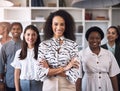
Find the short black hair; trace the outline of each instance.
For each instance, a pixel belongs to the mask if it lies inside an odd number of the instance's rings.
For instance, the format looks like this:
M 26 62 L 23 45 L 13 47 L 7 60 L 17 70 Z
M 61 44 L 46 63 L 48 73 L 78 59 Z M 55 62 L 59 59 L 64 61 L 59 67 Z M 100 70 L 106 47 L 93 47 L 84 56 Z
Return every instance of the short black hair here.
M 98 32 L 100 34 L 101 38 L 101 41 L 104 37 L 104 34 L 101 28 L 100 28 L 96 26 L 92 26 L 94 27 L 90 27 L 87 31 L 85 35 L 86 40 L 88 41 L 88 38 L 91 32 Z

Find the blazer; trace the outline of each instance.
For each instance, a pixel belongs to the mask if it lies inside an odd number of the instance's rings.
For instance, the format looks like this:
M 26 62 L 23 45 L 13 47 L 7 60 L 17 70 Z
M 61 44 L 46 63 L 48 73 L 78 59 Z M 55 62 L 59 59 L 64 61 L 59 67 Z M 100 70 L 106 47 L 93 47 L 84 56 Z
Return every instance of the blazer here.
M 116 43 L 115 50 L 115 54 L 114 55 L 116 59 L 119 66 L 120 68 L 120 43 Z M 103 48 L 108 49 L 107 44 L 104 44 L 100 46 Z

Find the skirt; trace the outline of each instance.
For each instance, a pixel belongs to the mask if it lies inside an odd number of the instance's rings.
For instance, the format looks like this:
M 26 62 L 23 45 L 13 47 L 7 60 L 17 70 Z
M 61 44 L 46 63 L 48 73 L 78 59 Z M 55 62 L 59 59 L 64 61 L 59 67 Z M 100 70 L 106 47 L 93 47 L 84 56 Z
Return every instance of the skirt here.
M 62 77 L 58 76 L 56 77 L 51 77 L 47 79 L 43 82 L 43 91 L 76 91 L 76 89 L 75 84 L 70 83 L 65 77 Z
M 20 87 L 21 91 L 42 91 L 42 86 L 44 84 L 40 81 L 30 80 L 20 80 Z

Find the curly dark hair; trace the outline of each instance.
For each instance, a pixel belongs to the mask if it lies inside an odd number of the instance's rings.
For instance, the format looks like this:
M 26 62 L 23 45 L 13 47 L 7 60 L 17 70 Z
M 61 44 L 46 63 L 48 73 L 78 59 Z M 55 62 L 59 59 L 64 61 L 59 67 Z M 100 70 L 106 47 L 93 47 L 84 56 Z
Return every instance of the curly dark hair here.
M 25 28 L 24 33 L 25 34 L 28 29 L 30 29 L 36 32 L 37 34 L 37 39 L 34 46 L 34 54 L 35 54 L 34 58 L 37 59 L 38 55 L 38 48 L 40 41 L 41 43 L 39 32 L 37 28 L 38 27 L 36 27 L 33 25 L 29 25 Z M 27 54 L 27 49 L 28 45 L 25 40 L 25 37 L 23 35 L 23 39 L 22 46 L 19 58 L 22 60 L 26 58 Z
M 65 30 L 63 36 L 66 38 L 70 39 L 74 41 L 76 40 L 75 36 L 74 32 L 75 34 L 75 25 L 73 17 L 66 11 L 64 10 L 58 10 L 52 13 L 49 14 L 51 15 L 49 15 L 43 28 L 44 32 L 44 40 L 46 40 L 52 38 L 54 34 L 52 28 L 52 21 L 55 16 L 59 16 L 63 18 L 65 22 Z
M 120 31 L 118 27 L 114 26 L 110 26 L 107 30 L 107 32 L 110 28 L 114 28 L 118 36 L 118 38 L 114 41 L 117 43 L 119 43 L 120 41 Z

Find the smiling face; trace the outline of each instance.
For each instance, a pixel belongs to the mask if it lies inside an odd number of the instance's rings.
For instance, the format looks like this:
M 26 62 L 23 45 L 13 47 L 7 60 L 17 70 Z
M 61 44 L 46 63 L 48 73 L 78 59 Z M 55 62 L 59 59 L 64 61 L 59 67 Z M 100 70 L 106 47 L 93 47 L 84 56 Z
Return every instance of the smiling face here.
M 26 30 L 26 31 L 24 35 L 25 40 L 28 45 L 29 48 L 33 48 L 35 43 L 37 39 L 37 33 L 33 30 L 30 29 Z
M 53 19 L 52 23 L 52 27 L 54 35 L 55 38 L 59 38 L 59 37 L 63 36 L 63 34 L 65 30 L 65 22 L 63 18 L 59 16 L 55 16 Z
M 11 29 L 11 33 L 14 39 L 19 39 L 21 35 L 22 31 L 21 27 L 17 24 L 13 25 Z
M 89 45 L 91 49 L 95 49 L 99 48 L 99 46 L 101 42 L 101 35 L 97 32 L 93 31 L 95 32 L 91 32 L 89 35 L 88 40 Z
M 117 32 L 115 28 L 110 28 L 107 32 L 107 38 L 109 42 L 115 42 L 115 41 L 118 37 Z

